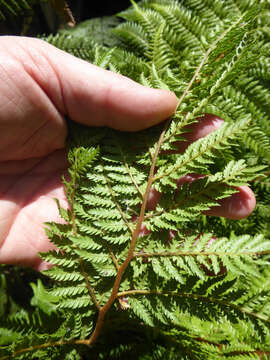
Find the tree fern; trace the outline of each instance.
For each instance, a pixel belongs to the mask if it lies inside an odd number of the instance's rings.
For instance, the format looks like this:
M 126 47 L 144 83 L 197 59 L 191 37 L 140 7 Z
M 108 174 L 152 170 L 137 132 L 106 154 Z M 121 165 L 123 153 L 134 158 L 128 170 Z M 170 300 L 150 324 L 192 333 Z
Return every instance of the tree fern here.
M 69 204 L 69 210 L 58 208 L 66 224 L 45 224 L 48 236 L 58 249 L 41 255 L 43 259 L 56 265 L 45 273 L 54 281 L 45 289 L 41 282 L 35 285 L 31 311 L 22 311 L 4 320 L 1 332 L 11 338 L 0 349 L 0 359 L 78 359 L 82 357 L 102 359 L 162 359 L 166 356 L 171 359 L 250 359 L 269 358 L 270 345 L 269 340 L 270 315 L 269 308 L 269 231 L 267 209 L 269 182 L 265 174 L 269 165 L 269 110 L 268 79 L 269 45 L 268 2 L 247 0 L 203 1 L 144 0 L 119 15 L 126 20 L 114 29 L 116 47 L 112 49 L 70 32 L 48 37 L 47 41 L 86 60 L 129 76 L 145 85 L 173 90 L 179 98 L 177 110 L 172 118 L 151 129 L 131 134 L 103 128 L 86 128 L 69 122 L 69 179 L 63 179 Z M 236 187 L 251 182 L 258 197 L 258 211 L 250 219 L 237 222 L 206 217 L 202 214 L 236 191 Z M 188 146 L 183 154 L 176 154 L 176 143 L 182 140 L 188 126 L 204 113 L 215 113 L 225 120 L 224 124 L 216 131 Z M 153 188 L 163 194 L 155 210 L 147 206 L 148 197 Z M 192 174 L 203 174 L 191 182 L 177 185 L 177 180 Z

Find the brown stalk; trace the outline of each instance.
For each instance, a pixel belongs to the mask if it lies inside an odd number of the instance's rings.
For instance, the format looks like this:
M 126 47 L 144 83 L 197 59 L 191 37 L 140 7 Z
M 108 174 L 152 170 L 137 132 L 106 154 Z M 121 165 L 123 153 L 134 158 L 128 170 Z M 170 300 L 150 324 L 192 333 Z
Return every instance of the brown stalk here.
M 92 345 L 95 342 L 99 335 L 102 327 L 104 318 L 106 314 L 111 307 L 117 297 L 118 290 L 124 273 L 129 264 L 133 258 L 133 254 L 136 244 L 137 239 L 139 235 L 144 218 L 146 207 L 147 201 L 152 184 L 154 176 L 155 166 L 157 159 L 158 154 L 165 134 L 170 121 L 170 118 L 166 123 L 163 132 L 162 132 L 157 145 L 152 164 L 150 170 L 148 180 L 147 187 L 143 197 L 143 201 L 141 206 L 139 218 L 138 218 L 136 227 L 132 234 L 132 238 L 128 254 L 126 259 L 120 267 L 117 273 L 115 280 L 110 297 L 106 303 L 99 311 L 97 322 L 94 330 L 87 343 L 88 346 Z

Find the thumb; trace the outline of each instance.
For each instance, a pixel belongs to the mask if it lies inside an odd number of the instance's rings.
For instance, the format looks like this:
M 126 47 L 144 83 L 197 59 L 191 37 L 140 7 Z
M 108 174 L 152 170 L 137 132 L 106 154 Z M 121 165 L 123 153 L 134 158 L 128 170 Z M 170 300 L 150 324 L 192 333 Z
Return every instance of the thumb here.
M 73 120 L 89 126 L 107 126 L 126 131 L 136 131 L 156 124 L 172 115 L 177 105 L 177 99 L 174 93 L 164 90 L 153 89 L 145 87 L 123 76 L 100 68 L 66 53 L 43 41 L 38 39 L 20 37 L 15 40 L 31 59 L 30 66 L 25 62 L 25 68 L 31 75 L 55 105 L 61 113 L 67 115 Z

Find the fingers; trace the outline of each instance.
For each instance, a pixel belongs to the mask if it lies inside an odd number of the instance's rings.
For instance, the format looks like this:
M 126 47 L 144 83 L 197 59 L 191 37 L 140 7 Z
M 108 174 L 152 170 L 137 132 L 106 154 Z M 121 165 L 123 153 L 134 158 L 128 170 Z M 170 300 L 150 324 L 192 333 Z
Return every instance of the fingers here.
M 198 139 L 207 135 L 213 131 L 217 129 L 223 124 L 223 120 L 216 116 L 211 114 L 207 114 L 199 119 L 198 117 L 198 122 L 191 125 L 185 127 L 185 129 L 189 131 L 182 136 L 186 139 L 186 141 L 182 141 L 175 143 L 177 150 L 170 151 L 166 151 L 166 153 L 183 153 L 190 144 Z M 161 197 L 161 193 L 152 188 L 150 191 L 147 202 L 147 210 L 154 210 L 156 207 Z M 191 182 L 201 176 L 193 174 L 193 176 L 189 175 L 185 176 L 177 181 L 179 187 L 185 182 Z
M 72 57 L 69 55 L 55 51 L 55 57 L 52 59 L 55 63 L 62 85 L 62 91 L 67 113 L 72 119 L 84 124 L 94 126 L 108 126 L 119 130 L 130 131 L 135 131 L 152 126 L 167 118 L 173 114 L 177 104 L 177 97 L 171 92 L 160 90 L 147 88 L 123 76 L 104 70 Z M 59 56 L 59 61 L 55 60 Z
M 256 201 L 255 196 L 251 189 L 246 186 L 242 186 L 237 188 L 238 192 L 234 194 L 230 197 L 219 201 L 220 206 L 215 207 L 208 211 L 203 214 L 214 216 L 219 216 L 235 220 L 244 218 L 250 215 L 254 209 L 256 205 Z M 189 133 L 185 134 L 186 142 L 180 142 L 177 144 L 178 152 L 182 152 L 193 142 L 207 135 L 213 131 L 217 129 L 223 124 L 223 120 L 216 116 L 211 114 L 207 114 L 200 118 L 198 122 L 187 127 L 190 131 Z M 178 186 L 185 182 L 191 182 L 197 179 L 198 175 L 193 174 L 178 180 Z
M 217 216 L 224 217 L 229 219 L 236 220 L 244 218 L 250 215 L 254 209 L 256 205 L 256 201 L 255 196 L 252 190 L 247 186 L 242 186 L 237 188 L 238 192 L 225 199 L 219 201 L 220 206 L 214 207 L 207 211 L 203 212 L 203 214 L 211 216 Z M 151 211 L 155 210 L 156 207 L 162 195 L 162 194 L 153 188 L 150 191 L 147 203 L 147 209 Z M 190 174 L 185 176 L 177 181 L 179 190 L 182 184 L 188 182 L 190 183 L 202 177 L 196 174 Z
M 182 141 L 175 143 L 177 149 L 176 153 L 183 153 L 190 144 L 195 141 L 207 135 L 213 131 L 217 130 L 223 123 L 223 120 L 218 117 L 215 115 L 209 114 L 207 114 L 202 117 L 197 119 L 198 121 L 195 123 L 191 125 L 186 126 L 185 128 L 188 132 L 182 135 L 186 139 L 186 141 Z
M 235 220 L 244 218 L 251 214 L 255 207 L 256 203 L 255 195 L 249 187 L 245 186 L 237 187 L 238 192 L 227 198 L 219 201 L 220 206 L 214 207 L 208 211 L 204 212 L 204 214 L 212 216 L 219 216 Z M 193 142 L 219 128 L 224 121 L 215 115 L 207 114 L 203 117 L 199 118 L 197 122 L 187 127 L 187 129 L 191 131 L 183 135 L 187 141 L 176 142 L 177 149 L 176 153 L 183 153 L 188 146 Z M 150 191 L 147 203 L 147 209 L 154 211 L 162 195 L 153 188 Z M 191 183 L 199 178 L 203 177 L 203 175 L 195 174 L 187 174 L 187 175 L 177 180 L 178 190 L 181 191 L 181 185 L 187 182 Z
M 256 200 L 254 194 L 250 188 L 246 186 L 242 186 L 237 188 L 238 192 L 234 194 L 230 197 L 219 201 L 220 206 L 214 207 L 208 211 L 204 212 L 205 215 L 219 216 L 224 217 L 235 220 L 241 219 L 249 216 L 254 209 L 256 204 Z
M 204 116 L 197 119 L 198 121 L 195 123 L 191 125 L 186 127 L 190 132 L 186 133 L 185 137 L 187 141 L 181 144 L 185 144 L 185 148 L 186 148 L 193 142 L 207 135 L 221 127 L 224 122 L 222 119 L 215 115 L 211 114 L 205 114 Z
M 61 114 L 67 115 L 73 120 L 89 126 L 107 126 L 126 131 L 134 131 L 149 127 L 156 124 L 172 115 L 177 105 L 177 98 L 172 92 L 147 88 L 123 76 L 99 68 L 62 51 L 38 39 L 8 37 L 4 37 L 0 40 L 8 44 L 8 51 L 20 61 L 24 61 L 24 68 L 40 86 Z

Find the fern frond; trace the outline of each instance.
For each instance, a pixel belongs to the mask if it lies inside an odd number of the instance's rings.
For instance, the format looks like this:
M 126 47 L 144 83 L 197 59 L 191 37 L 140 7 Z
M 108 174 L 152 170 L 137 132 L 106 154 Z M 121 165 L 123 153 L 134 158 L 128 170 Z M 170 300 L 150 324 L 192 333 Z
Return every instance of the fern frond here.
M 109 129 L 84 127 L 69 122 L 69 177 L 63 180 L 69 205 L 69 209 L 58 209 L 66 224 L 46 223 L 46 233 L 57 249 L 41 255 L 44 260 L 56 266 L 45 272 L 53 281 L 52 287 L 45 291 L 40 284 L 33 286 L 35 293 L 32 305 L 39 309 L 33 316 L 17 321 L 23 330 L 30 323 L 28 331 L 20 332 L 17 343 L 0 349 L 0 359 L 17 358 L 77 358 L 87 349 L 94 358 L 99 356 L 101 339 L 113 337 L 127 329 L 145 340 L 142 334 L 148 332 L 151 351 L 142 345 L 138 350 L 130 338 L 125 344 L 117 342 L 102 353 L 99 358 L 124 357 L 132 352 L 144 359 L 152 358 L 163 359 L 168 347 L 172 359 L 256 358 L 270 348 L 269 341 L 270 316 L 269 277 L 270 230 L 269 221 L 270 182 L 264 173 L 269 165 L 269 79 L 267 65 L 269 61 L 269 24 L 266 17 L 268 6 L 266 1 L 244 0 L 188 0 L 184 1 L 162 0 L 144 0 L 119 15 L 126 20 L 114 30 L 118 45 L 113 50 L 71 32 L 49 37 L 47 41 L 79 57 L 128 76 L 148 86 L 173 90 L 180 98 L 174 115 L 164 123 L 139 133 L 122 133 Z M 256 216 L 239 222 L 202 217 L 202 212 L 219 205 L 219 201 L 237 192 L 237 187 L 252 182 L 259 199 Z M 218 113 L 224 120 L 224 124 L 214 132 L 190 144 L 183 153 L 177 155 L 178 145 L 183 141 L 188 125 L 195 123 L 205 113 Z M 48 308 L 54 313 L 57 323 L 52 332 L 40 329 L 44 315 L 38 318 L 39 313 Z M 149 193 L 159 191 L 160 201 L 154 208 L 148 206 Z M 151 340 L 154 333 L 162 342 Z M 66 313 L 72 314 L 66 319 L 62 317 Z M 257 234 L 258 228 L 264 235 Z

